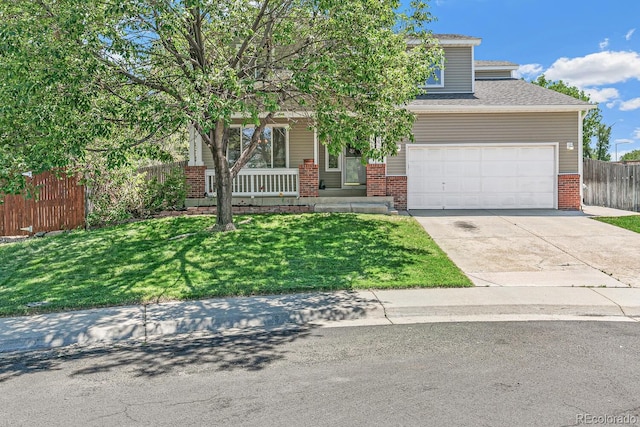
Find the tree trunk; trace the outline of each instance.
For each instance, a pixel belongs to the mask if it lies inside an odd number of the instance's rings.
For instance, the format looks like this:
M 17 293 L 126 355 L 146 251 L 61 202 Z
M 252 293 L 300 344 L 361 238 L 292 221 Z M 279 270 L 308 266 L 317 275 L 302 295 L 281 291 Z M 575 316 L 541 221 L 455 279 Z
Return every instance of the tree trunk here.
M 230 171 L 227 165 L 220 173 L 216 164 L 216 180 L 217 202 L 217 214 L 216 229 L 220 231 L 230 231 L 235 230 L 235 225 L 233 224 L 232 203 L 232 181 Z
M 216 125 L 215 129 L 211 131 L 212 151 L 215 171 L 217 206 L 217 219 L 215 229 L 219 231 L 231 231 L 236 229 L 233 223 L 232 202 L 232 182 L 231 173 L 225 153 L 227 144 L 228 133 L 226 130 L 223 122 L 219 121 Z

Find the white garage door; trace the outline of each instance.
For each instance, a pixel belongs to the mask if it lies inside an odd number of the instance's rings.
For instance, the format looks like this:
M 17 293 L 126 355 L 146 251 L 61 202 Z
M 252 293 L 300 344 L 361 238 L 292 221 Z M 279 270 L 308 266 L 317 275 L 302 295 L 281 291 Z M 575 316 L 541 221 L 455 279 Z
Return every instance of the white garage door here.
M 407 173 L 408 209 L 498 209 L 521 208 L 555 208 L 556 171 L 555 145 L 527 146 L 498 145 L 488 146 L 407 146 Z

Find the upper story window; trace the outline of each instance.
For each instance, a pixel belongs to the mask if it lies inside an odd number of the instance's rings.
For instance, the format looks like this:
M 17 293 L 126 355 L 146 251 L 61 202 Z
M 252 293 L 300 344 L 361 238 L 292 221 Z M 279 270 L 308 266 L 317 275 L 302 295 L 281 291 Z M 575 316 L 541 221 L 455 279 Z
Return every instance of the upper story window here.
M 258 146 L 252 156 L 244 167 L 247 168 L 288 168 L 288 130 L 286 126 L 271 125 L 265 128 L 260 136 L 260 140 Z M 251 127 L 232 126 L 229 132 L 229 139 L 227 151 L 227 155 L 230 165 L 233 165 L 240 156 L 242 150 L 250 144 L 255 128 Z
M 433 73 L 425 83 L 424 87 L 444 87 L 444 66 L 439 67 L 435 68 Z

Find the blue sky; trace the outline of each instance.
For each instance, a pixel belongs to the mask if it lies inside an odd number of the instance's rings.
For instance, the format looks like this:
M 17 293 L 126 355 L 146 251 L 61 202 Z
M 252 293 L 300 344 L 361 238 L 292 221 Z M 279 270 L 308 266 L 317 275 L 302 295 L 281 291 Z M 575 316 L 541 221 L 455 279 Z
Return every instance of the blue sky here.
M 606 124 L 613 125 L 610 151 L 614 157 L 616 142 L 629 142 L 617 145 L 619 155 L 634 149 L 640 149 L 640 0 L 431 0 L 431 11 L 438 20 L 427 27 L 435 33 L 452 33 L 463 34 L 482 38 L 482 44 L 475 49 L 475 59 L 512 61 L 520 65 L 519 75 L 530 81 L 543 73 L 551 80 L 562 80 L 587 92 L 593 101 L 598 101 Z M 404 5 L 410 0 L 402 0 Z

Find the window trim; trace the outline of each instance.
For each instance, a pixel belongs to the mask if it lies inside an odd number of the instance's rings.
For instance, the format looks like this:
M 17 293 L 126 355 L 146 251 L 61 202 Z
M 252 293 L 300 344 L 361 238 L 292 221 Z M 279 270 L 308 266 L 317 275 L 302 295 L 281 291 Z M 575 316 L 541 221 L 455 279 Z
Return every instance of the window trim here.
M 259 168 L 262 169 L 278 170 L 285 169 L 290 169 L 290 142 L 289 138 L 290 124 L 270 124 L 264 127 L 267 128 L 283 128 L 285 131 L 285 155 L 286 153 L 285 167 L 275 167 Z M 257 127 L 254 125 L 250 125 L 232 124 L 228 127 L 231 129 L 240 129 L 240 154 L 243 150 L 243 130 Z M 229 156 L 229 147 L 227 147 L 226 157 L 228 162 Z M 256 169 L 254 168 L 248 168 L 246 163 L 241 169 Z M 271 162 L 273 166 L 273 149 L 271 152 Z
M 343 157 L 342 153 L 338 154 L 338 164 L 337 168 L 331 168 L 329 164 L 329 158 L 330 154 L 327 147 L 325 145 L 325 172 L 342 172 L 342 169 Z
M 440 77 L 437 82 L 438 83 L 433 84 L 429 84 L 426 82 L 420 87 L 427 88 L 444 88 L 445 77 L 444 58 L 439 66 L 434 69 L 441 71 L 440 72 Z

